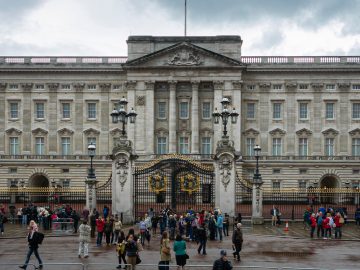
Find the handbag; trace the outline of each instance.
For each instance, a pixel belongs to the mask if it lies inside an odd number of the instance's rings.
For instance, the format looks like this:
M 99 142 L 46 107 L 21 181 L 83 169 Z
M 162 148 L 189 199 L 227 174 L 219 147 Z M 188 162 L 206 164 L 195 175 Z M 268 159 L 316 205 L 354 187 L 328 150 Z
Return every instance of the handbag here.
M 170 254 L 170 249 L 168 247 L 164 246 L 163 246 L 161 250 L 162 252 L 168 255 Z
M 343 217 L 340 217 L 339 222 L 341 224 L 343 224 L 345 220 L 344 219 Z
M 141 263 L 141 260 L 139 255 L 137 253 L 136 258 L 136 265 Z
M 186 252 L 185 255 L 185 259 L 189 259 L 189 256 Z

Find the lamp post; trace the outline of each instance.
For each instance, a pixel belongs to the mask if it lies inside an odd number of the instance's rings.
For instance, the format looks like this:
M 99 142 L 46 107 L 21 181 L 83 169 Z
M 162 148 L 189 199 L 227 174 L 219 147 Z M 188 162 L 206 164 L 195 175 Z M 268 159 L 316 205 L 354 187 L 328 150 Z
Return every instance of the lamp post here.
M 127 113 L 126 111 L 126 107 L 128 103 L 128 102 L 124 96 L 123 96 L 119 102 L 117 108 L 116 108 L 111 112 L 112 122 L 113 123 L 115 124 L 120 122 L 122 125 L 122 131 L 121 129 L 122 136 L 126 138 L 126 131 L 125 127 L 128 122 L 128 118 L 132 124 L 136 122 L 135 121 L 137 114 L 133 108 Z
M 96 209 L 96 190 L 95 186 L 97 181 L 96 182 L 96 177 L 93 166 L 93 159 L 95 155 L 96 151 L 96 146 L 92 143 L 91 142 L 88 146 L 88 154 L 90 158 L 90 167 L 88 171 L 88 175 L 86 181 L 86 206 L 89 210 L 91 212 L 95 207 Z
M 91 179 L 96 178 L 93 166 L 93 159 L 95 155 L 96 151 L 96 146 L 92 143 L 91 142 L 88 146 L 88 154 L 90 158 L 90 168 L 88 172 L 88 178 Z
M 228 133 L 227 129 L 227 125 L 230 117 L 231 121 L 232 124 L 236 124 L 239 114 L 234 107 L 230 113 L 229 107 L 230 103 L 230 102 L 228 98 L 224 97 L 221 102 L 222 106 L 222 110 L 223 111 L 219 112 L 216 107 L 212 115 L 214 119 L 214 123 L 218 125 L 220 118 L 222 119 L 223 129 L 223 133 L 222 138 L 224 139 L 228 139 L 227 133 Z
M 257 144 L 254 148 L 254 155 L 256 159 L 256 168 L 253 179 L 252 210 L 252 223 L 255 224 L 263 224 L 264 221 L 262 212 L 263 208 L 263 199 L 261 186 L 263 184 L 261 175 L 259 172 L 259 159 L 261 151 L 261 147 Z

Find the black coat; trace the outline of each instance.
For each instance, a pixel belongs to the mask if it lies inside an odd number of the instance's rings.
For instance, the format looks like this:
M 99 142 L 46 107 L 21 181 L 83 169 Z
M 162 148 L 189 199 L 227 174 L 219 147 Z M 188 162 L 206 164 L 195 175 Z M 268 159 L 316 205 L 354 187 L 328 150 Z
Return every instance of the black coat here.
M 34 232 L 32 238 L 29 237 L 31 237 L 31 233 L 28 234 L 28 241 L 29 247 L 34 248 L 32 249 L 37 249 L 39 246 L 39 234 L 38 232 Z
M 225 261 L 221 258 L 215 261 L 213 266 L 213 270 L 231 270 L 233 268 L 230 262 L 229 261 Z

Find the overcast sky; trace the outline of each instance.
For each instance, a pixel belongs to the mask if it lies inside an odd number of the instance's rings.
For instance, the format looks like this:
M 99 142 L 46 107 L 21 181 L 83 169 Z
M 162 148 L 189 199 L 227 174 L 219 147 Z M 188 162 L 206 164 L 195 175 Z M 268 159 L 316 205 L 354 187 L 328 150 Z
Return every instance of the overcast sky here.
M 129 35 L 172 35 L 180 36 L 184 35 L 184 0 L 0 0 L 0 55 L 52 55 L 127 56 L 126 40 Z M 360 0 L 188 0 L 188 36 L 221 35 L 240 35 L 243 40 L 242 55 L 360 55 Z

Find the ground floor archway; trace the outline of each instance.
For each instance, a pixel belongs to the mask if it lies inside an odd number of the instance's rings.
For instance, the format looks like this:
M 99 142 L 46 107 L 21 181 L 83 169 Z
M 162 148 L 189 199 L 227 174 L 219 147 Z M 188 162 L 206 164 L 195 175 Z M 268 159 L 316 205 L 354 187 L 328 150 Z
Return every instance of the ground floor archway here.
M 320 195 L 320 203 L 325 204 L 336 204 L 339 202 L 338 193 L 335 189 L 339 188 L 339 181 L 337 176 L 333 175 L 325 175 L 320 181 L 321 194 Z
M 46 175 L 40 174 L 35 174 L 30 177 L 29 182 L 29 188 L 34 189 L 38 189 L 36 191 L 38 195 L 32 195 L 30 199 L 32 202 L 37 203 L 43 203 L 48 202 L 49 198 L 49 194 L 48 190 L 45 189 L 50 187 L 49 186 L 49 180 Z M 44 188 L 43 192 L 42 192 L 41 188 Z

